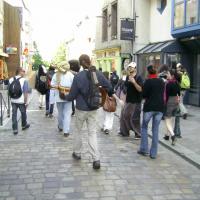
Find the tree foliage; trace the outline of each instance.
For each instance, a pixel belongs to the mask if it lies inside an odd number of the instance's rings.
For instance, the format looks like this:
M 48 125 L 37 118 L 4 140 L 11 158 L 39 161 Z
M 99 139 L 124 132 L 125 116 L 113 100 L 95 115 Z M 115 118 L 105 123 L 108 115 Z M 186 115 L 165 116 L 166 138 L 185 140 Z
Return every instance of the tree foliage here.
M 67 53 L 66 50 L 66 46 L 65 42 L 62 42 L 58 48 L 56 53 L 52 61 L 54 63 L 59 63 L 63 61 L 66 61 L 66 57 Z
M 38 70 L 39 66 L 39 65 L 43 64 L 43 60 L 42 57 L 39 52 L 36 42 L 35 41 L 33 42 L 34 52 L 35 52 L 32 58 L 33 60 L 33 65 L 32 66 L 33 70 Z

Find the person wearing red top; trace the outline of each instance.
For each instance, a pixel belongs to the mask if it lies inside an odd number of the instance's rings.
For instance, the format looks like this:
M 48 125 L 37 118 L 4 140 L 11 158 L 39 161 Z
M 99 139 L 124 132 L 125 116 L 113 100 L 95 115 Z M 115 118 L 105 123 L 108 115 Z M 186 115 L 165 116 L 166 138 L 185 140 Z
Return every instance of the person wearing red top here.
M 147 67 L 148 73 L 148 78 L 144 83 L 142 95 L 145 100 L 143 110 L 143 118 L 141 130 L 141 140 L 140 147 L 138 151 L 138 154 L 145 156 L 149 155 L 150 152 L 150 158 L 155 159 L 157 155 L 158 143 L 159 126 L 163 115 L 164 109 L 164 100 L 163 96 L 164 92 L 164 81 L 161 79 L 157 77 L 157 73 L 154 67 L 154 66 L 151 65 Z M 149 153 L 148 144 L 148 125 L 151 119 L 152 119 L 152 142 L 151 147 Z

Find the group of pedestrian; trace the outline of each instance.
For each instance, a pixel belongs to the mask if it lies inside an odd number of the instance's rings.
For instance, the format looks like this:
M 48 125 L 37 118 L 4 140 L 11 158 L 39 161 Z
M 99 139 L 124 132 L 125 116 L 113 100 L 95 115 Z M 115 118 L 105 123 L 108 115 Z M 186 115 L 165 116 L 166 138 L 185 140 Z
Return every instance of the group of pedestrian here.
M 181 101 L 181 91 L 185 90 L 189 87 L 187 83 L 182 83 L 182 76 L 186 75 L 186 71 L 181 64 L 177 64 L 177 69 L 170 69 L 166 66 L 161 66 L 159 74 L 156 67 L 152 65 L 147 66 L 147 70 L 148 74 L 144 81 L 138 73 L 136 63 L 132 62 L 128 65 L 126 70 L 123 69 L 121 79 L 117 75 L 115 69 L 112 69 L 112 74 L 109 78 L 109 72 L 102 72 L 96 69 L 91 63 L 90 57 L 84 54 L 79 57 L 79 60 L 72 60 L 68 62 L 64 61 L 60 63 L 55 67 L 51 66 L 47 72 L 44 67 L 40 65 L 36 79 L 36 87 L 41 95 L 46 95 L 46 116 L 52 116 L 54 105 L 56 102 L 58 114 L 58 123 L 57 127 L 59 132 L 63 132 L 64 136 L 67 137 L 73 132 L 73 150 L 72 157 L 77 160 L 81 160 L 82 142 L 82 128 L 85 121 L 88 134 L 88 150 L 92 157 L 93 161 L 93 169 L 100 169 L 100 156 L 98 148 L 97 135 L 97 110 L 103 102 L 108 100 L 113 101 L 118 104 L 121 108 L 119 127 L 119 135 L 123 137 L 128 137 L 133 130 L 135 139 L 142 139 L 139 147 L 138 154 L 145 156 L 149 155 L 154 160 L 157 156 L 159 130 L 159 126 L 162 119 L 164 119 L 167 127 L 167 132 L 163 139 L 167 140 L 171 139 L 173 145 L 175 144 L 176 138 L 173 130 L 172 119 L 175 115 Z M 27 92 L 28 90 L 27 81 L 23 78 L 24 74 L 23 68 L 19 68 L 15 77 L 10 79 L 9 90 L 12 88 L 13 82 L 18 81 L 21 89 L 21 94 L 17 98 L 11 96 L 13 112 L 12 118 L 13 122 L 13 129 L 14 135 L 18 133 L 16 117 L 18 107 L 22 114 L 22 129 L 24 130 L 30 127 L 26 118 Z M 105 134 L 109 134 L 112 129 L 114 117 L 114 111 L 104 110 L 104 120 L 102 130 Z M 152 119 L 152 144 L 149 152 L 148 141 L 148 124 Z M 76 106 L 75 125 L 75 130 L 71 130 L 71 116 L 75 114 L 75 108 Z M 51 100 L 53 95 L 53 101 Z M 141 115 L 143 116 L 141 121 Z

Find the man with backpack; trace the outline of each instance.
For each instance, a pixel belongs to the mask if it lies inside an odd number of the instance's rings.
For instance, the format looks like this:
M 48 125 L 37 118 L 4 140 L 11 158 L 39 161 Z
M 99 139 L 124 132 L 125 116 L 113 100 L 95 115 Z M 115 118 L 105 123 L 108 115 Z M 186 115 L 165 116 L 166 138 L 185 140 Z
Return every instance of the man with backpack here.
M 86 122 L 88 130 L 88 136 L 89 152 L 92 156 L 93 160 L 93 169 L 100 169 L 100 155 L 98 150 L 97 141 L 97 137 L 96 133 L 97 129 L 97 110 L 100 106 L 101 96 L 99 92 L 99 86 L 106 89 L 109 96 L 112 96 L 113 92 L 112 86 L 102 73 L 98 71 L 95 67 L 91 66 L 91 62 L 89 56 L 85 54 L 80 56 L 79 61 L 84 70 L 78 73 L 75 77 L 73 81 L 69 95 L 66 96 L 67 101 L 71 101 L 76 100 L 76 120 L 75 122 L 77 130 L 73 133 L 74 138 L 73 139 L 73 153 L 72 155 L 74 159 L 79 160 L 81 159 L 82 137 L 81 130 L 84 122 Z
M 183 119 L 187 119 L 188 112 L 185 106 L 184 105 L 183 101 L 187 90 L 190 88 L 190 79 L 188 74 L 186 70 L 181 63 L 178 63 L 176 67 L 176 70 L 178 74 L 179 74 L 181 78 L 180 82 L 181 92 L 179 107 L 180 107 L 181 114 L 183 117 Z
M 30 126 L 31 125 L 27 123 L 27 117 L 26 110 L 28 98 L 28 83 L 26 79 L 24 78 L 25 72 L 25 71 L 23 68 L 19 67 L 16 71 L 16 76 L 12 77 L 9 81 L 8 92 L 11 99 L 12 111 L 12 124 L 13 134 L 16 135 L 18 134 L 18 128 L 17 115 L 18 107 L 21 113 L 22 130 L 25 130 L 29 128 Z

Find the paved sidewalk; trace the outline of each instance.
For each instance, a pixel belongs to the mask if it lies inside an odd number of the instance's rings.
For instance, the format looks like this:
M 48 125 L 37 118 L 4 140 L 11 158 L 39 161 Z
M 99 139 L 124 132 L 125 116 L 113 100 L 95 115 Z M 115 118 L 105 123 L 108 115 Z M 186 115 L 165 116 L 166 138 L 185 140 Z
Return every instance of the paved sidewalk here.
M 34 95 L 28 113 L 28 117 L 32 127 L 24 132 L 20 131 L 18 136 L 14 136 L 9 129 L 0 132 L 0 200 L 55 200 L 59 199 L 94 200 L 173 200 L 183 200 L 200 199 L 200 171 L 196 168 L 172 152 L 161 146 L 159 148 L 159 155 L 157 159 L 153 160 L 148 157 L 142 157 L 136 153 L 139 145 L 139 141 L 134 141 L 132 136 L 128 138 L 122 138 L 117 135 L 117 118 L 115 118 L 115 127 L 113 131 L 110 135 L 105 135 L 99 132 L 98 135 L 99 146 L 101 154 L 101 161 L 102 167 L 100 171 L 94 171 L 88 154 L 83 154 L 81 161 L 74 161 L 71 156 L 72 150 L 72 135 L 68 138 L 64 138 L 62 134 L 58 133 L 56 119 L 44 118 L 45 111 L 38 110 L 36 94 Z M 100 110 L 99 115 L 99 129 L 102 118 L 102 114 Z M 86 144 L 86 129 L 84 129 L 84 147 Z M 72 120 L 72 131 L 74 126 L 74 117 Z
M 164 122 L 161 123 L 160 131 L 161 133 L 160 138 L 160 142 L 165 146 L 184 158 L 196 166 L 200 169 L 200 119 L 200 108 L 198 107 L 191 106 L 187 106 L 189 113 L 187 120 L 180 118 L 180 125 L 182 138 L 178 138 L 177 141 L 176 145 L 174 146 L 171 145 L 171 141 L 166 141 L 162 138 L 166 132 L 166 128 Z

